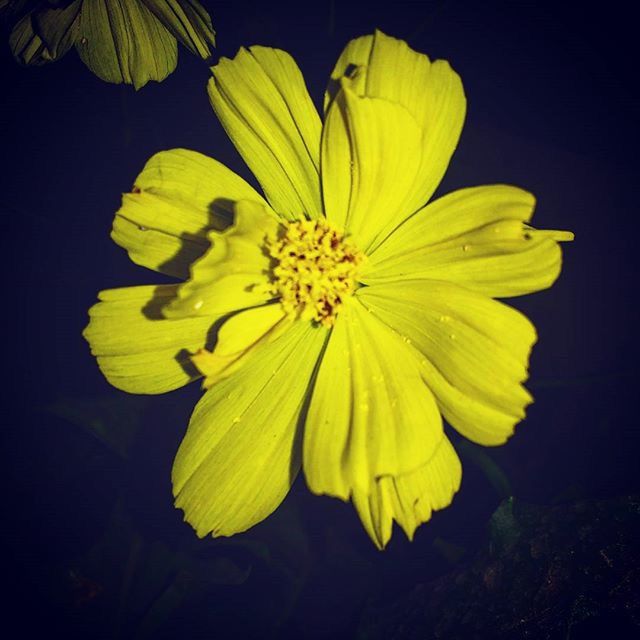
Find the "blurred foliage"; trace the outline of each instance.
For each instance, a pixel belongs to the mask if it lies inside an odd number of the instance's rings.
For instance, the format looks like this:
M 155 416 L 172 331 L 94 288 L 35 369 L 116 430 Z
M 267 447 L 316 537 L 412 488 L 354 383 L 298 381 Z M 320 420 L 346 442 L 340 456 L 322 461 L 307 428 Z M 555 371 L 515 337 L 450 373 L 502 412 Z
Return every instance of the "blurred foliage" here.
M 211 56 L 211 47 L 215 45 L 215 35 L 209 14 L 197 0 L 0 0 L 0 16 L 10 27 L 9 45 L 16 60 L 25 65 L 43 65 L 60 59 L 73 47 L 90 70 L 100 78 L 108 82 L 132 84 L 138 90 L 150 80 L 161 81 L 174 71 L 177 63 L 177 41 L 192 53 L 207 61 Z
M 511 497 L 504 500 L 499 506 L 493 514 L 489 523 L 490 543 L 490 548 L 493 553 L 499 553 L 512 547 L 512 546 L 522 534 L 522 527 L 521 520 L 514 511 L 515 500 Z
M 198 539 L 188 525 L 179 526 L 179 512 L 173 512 L 175 527 L 161 521 L 143 522 L 145 515 L 132 492 L 131 480 L 144 471 L 144 465 L 140 459 L 141 444 L 154 407 L 146 397 L 115 392 L 101 397 L 60 399 L 46 408 L 49 413 L 92 434 L 98 442 L 121 459 L 122 485 L 117 488 L 116 504 L 110 517 L 94 541 L 49 571 L 44 590 L 54 594 L 64 627 L 70 631 L 101 630 L 106 638 L 170 638 L 184 617 L 195 627 L 205 630 L 234 623 L 241 638 L 275 634 L 289 619 L 309 575 L 311 561 L 307 536 L 292 502 L 283 505 L 274 517 L 243 535 L 219 539 Z M 66 471 L 83 482 L 99 484 L 101 468 L 94 467 L 95 478 L 87 477 L 91 470 L 78 463 Z M 173 420 L 172 411 L 164 409 L 167 421 Z M 91 466 L 95 458 L 86 458 L 86 465 Z
M 450 564 L 454 565 L 459 564 L 466 553 L 466 549 L 460 545 L 451 542 L 440 537 L 436 537 L 433 541 L 433 548 Z
M 239 585 L 245 582 L 251 573 L 251 564 L 242 565 L 220 553 L 209 553 L 209 549 L 203 548 L 191 553 L 171 547 L 159 540 L 151 540 L 140 534 L 119 502 L 104 533 L 83 556 L 79 557 L 68 571 L 69 581 L 67 587 L 68 604 L 79 614 L 87 613 L 93 618 L 101 618 L 104 625 L 111 624 L 114 637 L 151 637 L 186 601 L 199 598 L 211 585 Z
M 513 491 L 510 483 L 505 473 L 484 448 L 476 445 L 467 440 L 460 438 L 456 443 L 456 447 L 463 459 L 467 460 L 480 469 L 500 498 L 507 498 L 513 495 Z
M 167 502 L 168 483 L 161 491 L 157 483 L 167 480 L 165 469 L 149 468 L 149 460 L 163 459 L 169 465 L 173 435 L 160 448 L 152 438 L 183 419 L 180 403 L 168 398 L 159 409 L 145 398 L 114 392 L 99 398 L 63 398 L 49 407 L 50 414 L 95 436 L 85 441 L 117 462 L 118 484 L 95 465 L 96 455 L 76 458 L 66 472 L 96 489 L 106 480 L 116 500 L 110 519 L 90 531 L 91 539 L 56 564 L 46 580 L 45 592 L 55 595 L 65 630 L 94 637 L 133 638 L 173 638 L 187 625 L 193 634 L 207 637 L 215 631 L 219 637 L 318 639 L 343 636 L 359 627 L 359 638 L 370 640 L 449 638 L 587 638 L 594 629 L 620 627 L 632 634 L 640 629 L 640 555 L 636 546 L 640 535 L 640 502 L 635 498 L 595 501 L 574 500 L 552 506 L 533 506 L 510 497 L 503 500 L 488 522 L 485 543 L 436 526 L 424 532 L 431 550 L 419 561 L 420 545 L 398 544 L 384 554 L 361 548 L 317 508 L 303 520 L 295 489 L 273 516 L 244 534 L 222 539 L 198 539 Z M 460 452 L 503 496 L 512 492 L 503 470 L 482 450 L 471 445 Z M 394 584 L 385 585 L 383 576 L 394 576 L 396 565 L 404 555 L 420 565 L 411 579 L 405 568 Z M 341 506 L 327 501 L 328 515 Z M 157 499 L 158 508 L 148 507 Z
M 115 395 L 111 396 L 94 398 L 62 398 L 48 407 L 49 412 L 85 429 L 123 458 L 128 458 L 139 427 L 140 428 L 142 415 L 148 404 L 148 398 L 144 396 L 137 396 L 126 394 Z
M 359 634 L 361 640 L 391 640 L 443 638 L 473 638 L 515 640 L 527 637 L 534 638 L 578 640 L 612 634 L 616 637 L 637 637 L 640 632 L 640 553 L 637 542 L 640 537 L 640 496 L 594 501 L 580 501 L 554 506 L 535 506 L 509 499 L 502 502 L 489 522 L 487 543 L 471 561 L 427 584 L 419 585 L 392 603 L 373 603 L 363 618 Z

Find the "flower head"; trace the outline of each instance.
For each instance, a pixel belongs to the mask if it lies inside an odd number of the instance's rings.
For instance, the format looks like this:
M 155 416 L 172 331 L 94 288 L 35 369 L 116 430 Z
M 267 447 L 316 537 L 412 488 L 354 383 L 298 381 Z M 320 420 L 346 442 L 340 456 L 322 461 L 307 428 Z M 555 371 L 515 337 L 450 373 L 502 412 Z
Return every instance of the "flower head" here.
M 310 490 L 352 501 L 372 541 L 382 548 L 389 540 L 394 519 L 411 538 L 417 526 L 450 502 L 462 479 L 459 460 L 443 429 L 443 419 L 467 438 L 486 446 L 504 443 L 532 400 L 523 386 L 535 329 L 522 314 L 493 298 L 520 295 L 549 287 L 560 273 L 561 255 L 558 241 L 571 239 L 571 233 L 532 229 L 533 195 L 513 186 L 495 185 L 462 189 L 429 203 L 458 142 L 465 112 L 465 98 L 459 77 L 445 61 L 431 61 L 399 41 L 379 32 L 349 42 L 332 73 L 321 123 L 294 60 L 283 51 L 256 46 L 216 65 L 208 88 L 213 108 L 262 187 L 264 197 L 221 163 L 185 149 L 161 152 L 149 160 L 115 218 L 113 236 L 136 263 L 185 280 L 179 284 L 103 290 L 85 334 L 104 374 L 113 385 L 134 393 L 164 393 L 202 375 L 206 391 L 196 406 L 173 468 L 175 501 L 199 535 L 233 535 L 261 521 L 280 504 L 302 466 Z
M 271 272 L 273 281 L 271 292 L 274 298 L 279 300 L 285 313 L 306 320 L 313 320 L 327 326 L 332 326 L 346 298 L 354 293 L 357 282 L 358 269 L 365 257 L 328 221 L 322 219 L 308 220 L 304 219 L 283 225 L 280 236 L 267 242 L 267 249 L 274 262 Z
M 210 46 L 215 45 L 215 35 L 208 12 L 195 0 L 54 0 L 26 3 L 21 0 L 7 1 L 6 12 L 16 21 L 10 35 L 10 46 L 16 59 L 26 65 L 40 65 L 60 59 L 74 45 L 83 62 L 99 77 L 107 82 L 133 84 L 137 90 L 151 80 L 162 81 L 175 69 L 177 62 L 177 40 L 202 59 L 210 58 Z

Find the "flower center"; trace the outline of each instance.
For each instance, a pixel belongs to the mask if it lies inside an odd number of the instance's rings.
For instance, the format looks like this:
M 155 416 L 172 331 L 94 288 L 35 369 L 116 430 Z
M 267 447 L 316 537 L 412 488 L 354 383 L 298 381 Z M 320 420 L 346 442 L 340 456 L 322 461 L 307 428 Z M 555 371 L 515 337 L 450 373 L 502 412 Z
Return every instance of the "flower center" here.
M 303 220 L 288 223 L 277 239 L 267 241 L 267 250 L 274 263 L 272 270 L 272 293 L 279 297 L 286 313 L 305 320 L 313 320 L 326 326 L 332 326 L 345 298 L 353 294 L 356 288 L 358 269 L 366 257 L 326 220 Z

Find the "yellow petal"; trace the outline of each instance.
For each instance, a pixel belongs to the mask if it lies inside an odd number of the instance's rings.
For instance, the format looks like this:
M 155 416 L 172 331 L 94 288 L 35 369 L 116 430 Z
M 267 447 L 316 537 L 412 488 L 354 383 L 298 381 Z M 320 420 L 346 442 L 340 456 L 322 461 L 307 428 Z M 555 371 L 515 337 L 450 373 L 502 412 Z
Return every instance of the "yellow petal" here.
M 82 4 L 82 0 L 74 0 L 70 4 L 58 8 L 54 7 L 36 10 L 33 15 L 33 22 L 35 30 L 42 39 L 47 51 L 53 60 L 61 58 L 73 45 L 78 32 L 79 22 L 78 17 Z
M 78 37 L 76 41 L 76 48 L 83 62 L 99 77 L 107 82 L 133 84 L 137 90 L 150 80 L 162 81 L 175 69 L 177 62 L 177 44 L 175 39 L 146 6 L 142 2 L 126 0 L 94 0 L 83 2 L 80 17 Z
M 204 387 L 208 388 L 220 380 L 227 377 L 244 364 L 248 357 L 258 349 L 266 342 L 275 340 L 290 327 L 291 322 L 286 316 L 280 304 L 276 303 L 247 310 L 236 314 L 226 321 L 218 332 L 214 352 L 203 349 L 192 357 L 192 361 L 197 368 L 205 376 Z
M 14 58 L 23 65 L 41 65 L 52 61 L 53 59 L 45 44 L 35 30 L 33 22 L 33 14 L 30 12 L 22 17 L 12 28 L 9 38 L 9 45 Z
M 208 86 L 211 103 L 222 124 L 241 155 L 260 183 L 270 204 L 278 213 L 291 220 L 305 216 L 318 217 L 322 211 L 319 180 L 320 118 L 309 96 L 301 73 L 294 60 L 285 51 L 255 46 L 248 49 L 241 49 L 233 60 L 223 58 L 212 68 L 213 76 Z
M 454 284 L 424 280 L 416 280 L 377 285 L 358 289 L 358 297 L 379 319 L 408 340 L 424 355 L 423 376 L 436 397 L 443 414 L 450 424 L 468 438 L 483 445 L 500 445 L 512 434 L 515 424 L 524 417 L 526 406 L 533 400 L 521 383 L 526 379 L 529 353 L 536 338 L 535 329 L 523 315 L 508 306 Z
M 324 111 L 326 116 L 329 110 L 332 101 L 340 91 L 342 84 L 342 80 L 345 76 L 351 80 L 351 89 L 355 91 L 360 95 L 366 95 L 366 84 L 372 48 L 374 41 L 374 35 L 366 35 L 351 40 L 343 50 L 331 73 L 329 82 L 324 97 Z
M 199 373 L 190 362 L 190 353 L 206 346 L 209 340 L 209 333 L 215 319 L 203 317 L 168 320 L 163 318 L 162 310 L 176 295 L 177 285 L 161 285 L 157 286 L 142 286 L 102 291 L 99 295 L 100 301 L 89 310 L 90 322 L 84 332 L 84 336 L 90 344 L 92 353 L 97 357 L 98 365 L 109 382 L 117 388 L 131 393 L 152 394 L 163 393 L 179 387 L 198 377 Z
M 561 252 L 557 242 L 572 240 L 573 235 L 567 232 L 532 229 L 527 223 L 533 214 L 535 199 L 531 194 L 521 189 L 505 185 L 489 185 L 455 191 L 431 203 L 405 222 L 371 255 L 362 281 L 371 284 L 406 279 L 424 278 L 451 281 L 493 297 L 503 297 L 520 295 L 550 287 L 558 276 L 561 266 Z
M 441 509 L 449 505 L 460 486 L 462 471 L 460 461 L 448 438 L 443 437 L 432 458 L 417 470 L 397 476 L 384 476 L 372 482 L 371 493 L 354 493 L 354 505 L 367 532 L 378 548 L 383 549 L 390 539 L 393 519 L 400 524 L 407 536 L 411 540 L 417 527 L 430 519 L 433 511 Z
M 202 5 L 195 0 L 142 0 L 146 5 L 159 19 L 164 26 L 185 46 L 193 53 L 206 60 L 211 56 L 210 46 L 215 46 L 215 33 L 213 29 L 210 16 Z
M 204 254 L 209 247 L 207 235 L 210 231 L 223 229 L 232 221 L 233 202 L 245 199 L 263 203 L 263 198 L 240 177 L 220 163 L 199 153 L 183 149 L 174 149 L 155 154 L 146 164 L 135 182 L 132 193 L 124 194 L 122 206 L 115 216 L 112 234 L 114 241 L 127 250 L 131 259 L 136 263 L 161 272 L 184 279 L 188 277 L 190 265 Z
M 440 414 L 433 396 L 422 380 L 419 353 L 354 300 L 341 310 L 332 332 L 318 372 L 306 421 L 304 444 L 304 472 L 311 491 L 348 499 L 352 491 L 368 492 L 371 479 L 380 475 L 405 473 L 418 468 L 430 459 L 443 436 Z
M 414 118 L 403 106 L 383 99 L 360 97 L 345 85 L 332 104 L 323 130 L 322 147 L 322 184 L 326 215 L 329 220 L 352 236 L 359 249 L 366 251 L 385 237 L 412 211 L 415 187 L 422 156 L 420 130 Z
M 299 469 L 300 461 L 300 439 L 298 421 L 315 365 L 326 338 L 327 329 L 298 321 L 279 339 L 264 345 L 244 366 L 208 390 L 196 407 L 173 466 L 173 481 L 176 506 L 184 510 L 185 518 L 195 529 L 199 537 L 208 534 L 228 536 L 246 530 L 269 515 L 282 501 Z
M 418 179 L 414 185 L 406 215 L 410 214 L 428 201 L 442 179 L 459 139 L 466 111 L 466 101 L 461 81 L 446 61 L 438 60 L 431 62 L 427 56 L 414 51 L 405 42 L 376 31 L 374 35 L 365 36 L 351 41 L 341 55 L 331 75 L 330 87 L 325 103 L 328 107 L 331 98 L 339 88 L 341 78 L 348 77 L 352 89 L 360 95 L 388 100 L 403 106 L 413 117 L 421 130 L 420 143 L 422 151 Z
M 266 239 L 277 235 L 280 224 L 276 216 L 267 206 L 255 202 L 241 201 L 235 204 L 235 223 L 223 232 L 212 231 L 208 236 L 211 246 L 207 253 L 192 265 L 190 279 L 179 287 L 177 297 L 164 310 L 165 317 L 178 317 L 196 315 L 215 316 L 263 304 L 272 298 L 270 279 L 270 259 L 265 250 Z
M 391 537 L 393 521 L 392 514 L 392 507 L 388 491 L 381 491 L 376 480 L 372 478 L 370 488 L 366 490 L 361 488 L 354 489 L 352 499 L 355 508 L 367 533 L 378 549 L 383 550 Z

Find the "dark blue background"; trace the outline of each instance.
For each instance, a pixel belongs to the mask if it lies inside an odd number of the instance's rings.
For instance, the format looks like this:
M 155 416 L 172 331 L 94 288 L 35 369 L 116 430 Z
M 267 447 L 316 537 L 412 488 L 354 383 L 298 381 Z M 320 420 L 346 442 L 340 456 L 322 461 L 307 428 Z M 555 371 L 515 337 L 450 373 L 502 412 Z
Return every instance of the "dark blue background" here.
M 377 28 L 408 41 L 415 49 L 450 61 L 464 81 L 469 111 L 460 143 L 439 193 L 477 184 L 504 182 L 526 187 L 538 197 L 535 226 L 574 230 L 576 242 L 565 246 L 563 274 L 552 289 L 512 302 L 532 318 L 541 336 L 532 356 L 530 386 L 536 402 L 508 445 L 488 452 L 508 477 L 517 499 L 548 504 L 563 497 L 606 497 L 638 492 L 636 394 L 636 280 L 638 193 L 638 60 L 632 16 L 616 3 L 591 8 L 585 3 L 450 2 L 207 3 L 219 36 L 215 56 L 233 56 L 240 45 L 263 44 L 288 50 L 300 65 L 317 106 L 335 60 L 348 40 Z M 98 289 L 163 281 L 160 276 L 133 265 L 108 236 L 114 211 L 146 160 L 158 150 L 181 146 L 209 154 L 250 177 L 212 112 L 205 92 L 208 68 L 182 48 L 177 71 L 161 84 L 150 84 L 139 92 L 95 79 L 72 52 L 60 62 L 40 69 L 18 67 L 3 45 L 0 66 L 2 144 L 0 182 L 5 367 L 2 466 L 4 552 L 11 561 L 4 581 L 10 588 L 13 609 L 27 629 L 58 629 L 88 637 L 108 636 L 99 607 L 78 613 L 64 596 L 68 574 L 106 528 L 115 501 L 123 495 L 128 514 L 143 537 L 174 547 L 192 535 L 170 503 L 170 464 L 200 390 L 193 386 L 147 403 L 129 463 L 123 463 L 83 430 L 47 409 L 55 402 L 113 395 L 80 336 Z M 278 547 L 278 528 L 298 527 L 305 542 L 301 558 L 287 559 L 305 580 L 279 635 L 300 638 L 354 637 L 364 602 L 393 597 L 448 570 L 433 541 L 438 537 L 472 552 L 483 543 L 485 524 L 501 498 L 472 460 L 464 459 L 463 485 L 453 504 L 420 528 L 412 545 L 398 529 L 386 552 L 378 553 L 365 535 L 351 506 L 310 495 L 299 480 L 285 507 L 251 534 Z M 241 549 L 233 549 L 234 562 L 253 571 L 242 585 L 216 587 L 206 593 L 217 602 L 213 622 L 202 612 L 212 605 L 206 598 L 174 614 L 166 626 L 167 637 L 181 629 L 186 637 L 240 637 L 271 633 L 270 598 L 285 579 Z

